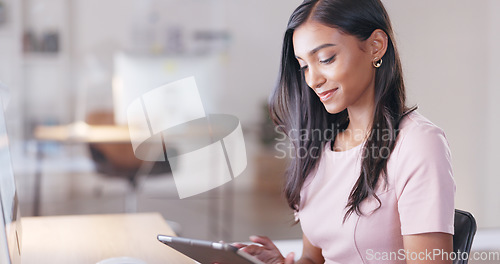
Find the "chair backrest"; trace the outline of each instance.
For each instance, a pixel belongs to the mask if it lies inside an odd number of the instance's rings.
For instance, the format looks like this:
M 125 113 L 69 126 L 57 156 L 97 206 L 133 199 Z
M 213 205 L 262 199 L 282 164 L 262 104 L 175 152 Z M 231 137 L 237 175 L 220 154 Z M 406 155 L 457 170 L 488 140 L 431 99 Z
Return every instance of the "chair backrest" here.
M 468 212 L 456 209 L 455 212 L 454 228 L 453 245 L 453 251 L 458 254 L 466 251 L 468 256 L 470 254 L 471 246 L 477 229 L 476 222 L 472 214 Z M 468 259 L 456 258 L 452 264 L 468 264 Z

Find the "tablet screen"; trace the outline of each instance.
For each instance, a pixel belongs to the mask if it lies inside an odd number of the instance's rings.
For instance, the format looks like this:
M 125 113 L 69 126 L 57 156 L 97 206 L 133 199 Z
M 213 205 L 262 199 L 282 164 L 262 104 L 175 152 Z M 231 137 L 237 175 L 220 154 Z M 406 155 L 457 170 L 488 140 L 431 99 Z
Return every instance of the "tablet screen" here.
M 227 244 L 219 243 L 208 241 L 199 240 L 177 237 L 158 235 L 158 240 L 174 249 L 195 260 L 203 264 L 210 264 L 214 263 L 225 264 L 264 264 L 263 262 L 231 245 Z

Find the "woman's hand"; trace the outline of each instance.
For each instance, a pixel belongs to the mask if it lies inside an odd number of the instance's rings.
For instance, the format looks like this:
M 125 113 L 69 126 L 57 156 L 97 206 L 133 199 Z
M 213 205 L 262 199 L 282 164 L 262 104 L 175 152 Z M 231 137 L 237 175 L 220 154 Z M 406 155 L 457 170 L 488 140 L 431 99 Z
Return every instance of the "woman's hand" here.
M 293 252 L 288 254 L 285 259 L 280 252 L 273 242 L 267 237 L 263 236 L 251 236 L 250 240 L 255 243 L 262 244 L 260 245 L 254 245 L 256 244 L 248 245 L 237 243 L 231 245 L 239 248 L 243 251 L 257 258 L 263 262 L 267 264 L 293 264 L 295 255 Z

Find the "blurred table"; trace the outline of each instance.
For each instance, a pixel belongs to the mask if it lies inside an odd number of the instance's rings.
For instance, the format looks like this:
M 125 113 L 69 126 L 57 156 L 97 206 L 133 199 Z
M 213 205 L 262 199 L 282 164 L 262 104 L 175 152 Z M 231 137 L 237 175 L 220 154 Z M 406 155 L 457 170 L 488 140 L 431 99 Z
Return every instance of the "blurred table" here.
M 44 141 L 74 142 L 91 143 L 130 143 L 129 131 L 127 126 L 107 125 L 88 125 L 84 123 L 74 123 L 76 124 L 53 126 L 36 126 L 34 132 L 34 136 L 37 140 Z
M 186 264 L 191 264 L 195 262 L 156 240 L 157 234 L 175 235 L 159 213 L 144 213 L 142 214 L 93 215 L 39 217 L 22 217 L 22 244 L 21 263 L 26 264 L 50 263 L 55 264 L 79 263 L 92 264 L 108 258 L 119 257 L 130 257 L 139 259 L 149 264 L 159 263 Z
M 106 125 L 88 125 L 82 122 L 70 124 L 69 125 L 47 126 L 39 126 L 35 127 L 34 134 L 37 143 L 36 150 L 37 167 L 35 171 L 35 176 L 33 202 L 33 216 L 39 216 L 40 214 L 42 171 L 42 160 L 43 158 L 42 143 L 47 141 L 65 143 L 117 143 L 130 144 L 130 140 L 129 131 L 127 126 Z

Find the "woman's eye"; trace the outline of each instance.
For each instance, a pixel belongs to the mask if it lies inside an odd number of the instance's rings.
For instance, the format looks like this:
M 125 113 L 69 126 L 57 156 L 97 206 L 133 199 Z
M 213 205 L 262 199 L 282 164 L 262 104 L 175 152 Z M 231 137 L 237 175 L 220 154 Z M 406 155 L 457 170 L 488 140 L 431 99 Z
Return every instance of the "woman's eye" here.
M 331 62 L 335 59 L 336 56 L 334 54 L 333 56 L 325 60 L 321 60 L 320 62 L 324 64 L 327 64 Z
M 309 67 L 306 65 L 301 67 L 300 68 L 301 71 L 304 71 Z

